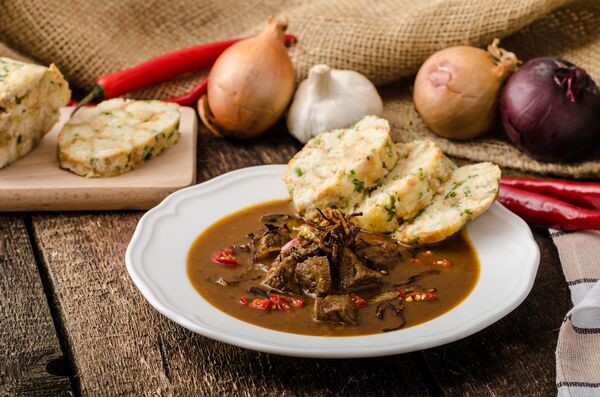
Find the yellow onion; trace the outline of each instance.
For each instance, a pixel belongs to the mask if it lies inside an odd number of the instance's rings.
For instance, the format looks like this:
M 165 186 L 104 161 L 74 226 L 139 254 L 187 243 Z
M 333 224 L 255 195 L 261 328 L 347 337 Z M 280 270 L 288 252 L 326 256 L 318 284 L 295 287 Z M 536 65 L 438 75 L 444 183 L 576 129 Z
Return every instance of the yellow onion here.
M 240 138 L 252 138 L 258 136 L 274 124 L 283 114 L 293 95 L 295 74 L 293 66 L 284 43 L 284 33 L 287 27 L 286 19 L 269 17 L 266 28 L 258 35 L 241 41 L 228 48 L 216 61 L 208 77 L 208 88 L 206 96 L 201 98 L 198 105 L 200 115 L 205 125 L 215 134 Z
M 497 118 L 499 93 L 503 83 L 516 68 L 519 61 L 514 54 L 498 47 L 499 40 L 495 39 L 487 50 L 466 46 L 451 47 L 434 53 L 420 68 L 416 77 L 413 96 L 414 105 L 426 125 L 437 134 L 447 138 L 458 139 L 468 139 L 477 137 L 490 130 Z

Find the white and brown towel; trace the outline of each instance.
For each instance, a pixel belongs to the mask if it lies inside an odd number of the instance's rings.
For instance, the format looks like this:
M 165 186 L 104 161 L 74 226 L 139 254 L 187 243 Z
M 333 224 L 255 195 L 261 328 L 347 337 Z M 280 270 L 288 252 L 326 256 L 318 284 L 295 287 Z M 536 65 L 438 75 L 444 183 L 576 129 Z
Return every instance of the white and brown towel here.
M 574 306 L 566 315 L 560 330 L 556 352 L 557 384 L 559 397 L 568 396 L 579 397 L 600 396 L 600 231 L 566 232 L 551 230 L 551 236 L 558 250 L 562 267 L 571 295 Z

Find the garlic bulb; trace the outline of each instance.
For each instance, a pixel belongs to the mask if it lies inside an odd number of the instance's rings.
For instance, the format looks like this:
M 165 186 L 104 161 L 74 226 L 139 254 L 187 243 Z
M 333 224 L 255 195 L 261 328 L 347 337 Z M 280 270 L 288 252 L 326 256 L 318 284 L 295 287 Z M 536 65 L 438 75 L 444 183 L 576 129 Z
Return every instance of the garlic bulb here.
M 303 143 L 322 132 L 349 127 L 357 122 L 367 115 L 380 115 L 383 110 L 383 103 L 374 85 L 364 76 L 358 72 L 347 70 L 335 70 L 326 65 L 315 65 L 309 71 L 308 78 L 299 85 L 290 108 L 287 119 L 288 129 L 293 136 Z

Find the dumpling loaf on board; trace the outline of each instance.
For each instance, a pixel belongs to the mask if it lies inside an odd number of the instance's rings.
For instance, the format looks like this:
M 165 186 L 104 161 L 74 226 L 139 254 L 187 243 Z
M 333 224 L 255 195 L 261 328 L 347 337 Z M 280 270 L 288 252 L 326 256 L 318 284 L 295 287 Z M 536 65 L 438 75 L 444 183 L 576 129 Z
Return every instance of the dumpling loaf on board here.
M 59 119 L 59 108 L 67 104 L 71 94 L 68 84 L 56 66 L 45 67 L 37 65 L 29 64 L 8 58 L 0 57 L 0 168 L 4 167 L 26 155 L 34 149 L 42 138 Z
M 89 177 L 106 177 L 119 175 L 137 168 L 150 159 L 157 156 L 175 144 L 179 137 L 180 106 L 176 104 L 159 101 L 137 101 L 118 98 L 105 101 L 94 107 L 83 107 L 65 124 L 58 137 L 58 155 L 60 166 L 82 176 Z

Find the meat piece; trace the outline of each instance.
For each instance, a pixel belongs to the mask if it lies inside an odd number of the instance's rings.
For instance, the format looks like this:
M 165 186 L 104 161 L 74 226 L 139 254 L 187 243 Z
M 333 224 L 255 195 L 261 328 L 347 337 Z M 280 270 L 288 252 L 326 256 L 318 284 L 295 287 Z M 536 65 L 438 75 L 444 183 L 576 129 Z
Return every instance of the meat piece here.
M 318 321 L 323 321 L 332 322 L 355 325 L 357 324 L 357 307 L 347 295 L 330 295 L 323 298 L 316 298 L 313 309 L 313 320 Z
M 339 276 L 341 289 L 346 290 L 355 290 L 380 284 L 382 276 L 380 273 L 370 269 L 364 265 L 356 255 L 349 248 L 344 248 L 340 256 L 339 267 Z
M 275 252 L 280 251 L 282 246 L 286 244 L 291 238 L 289 231 L 284 227 L 278 227 L 268 224 L 267 224 L 261 235 L 255 237 L 253 241 L 254 247 L 254 259 L 262 259 Z
M 263 284 L 274 289 L 282 291 L 288 291 L 296 293 L 301 293 L 302 291 L 295 279 L 296 260 L 292 256 L 288 256 L 273 263 L 269 269 L 265 278 L 262 283 Z
M 298 264 L 295 270 L 296 279 L 305 291 L 320 296 L 324 296 L 330 291 L 331 285 L 331 278 L 329 262 L 326 256 L 315 256 L 317 257 L 312 257 Z
M 360 232 L 355 240 L 355 246 L 354 251 L 359 258 L 365 262 L 373 265 L 378 268 L 387 268 L 391 267 L 399 262 L 403 254 L 407 251 L 407 247 L 399 244 L 394 240 L 386 236 L 365 232 Z

